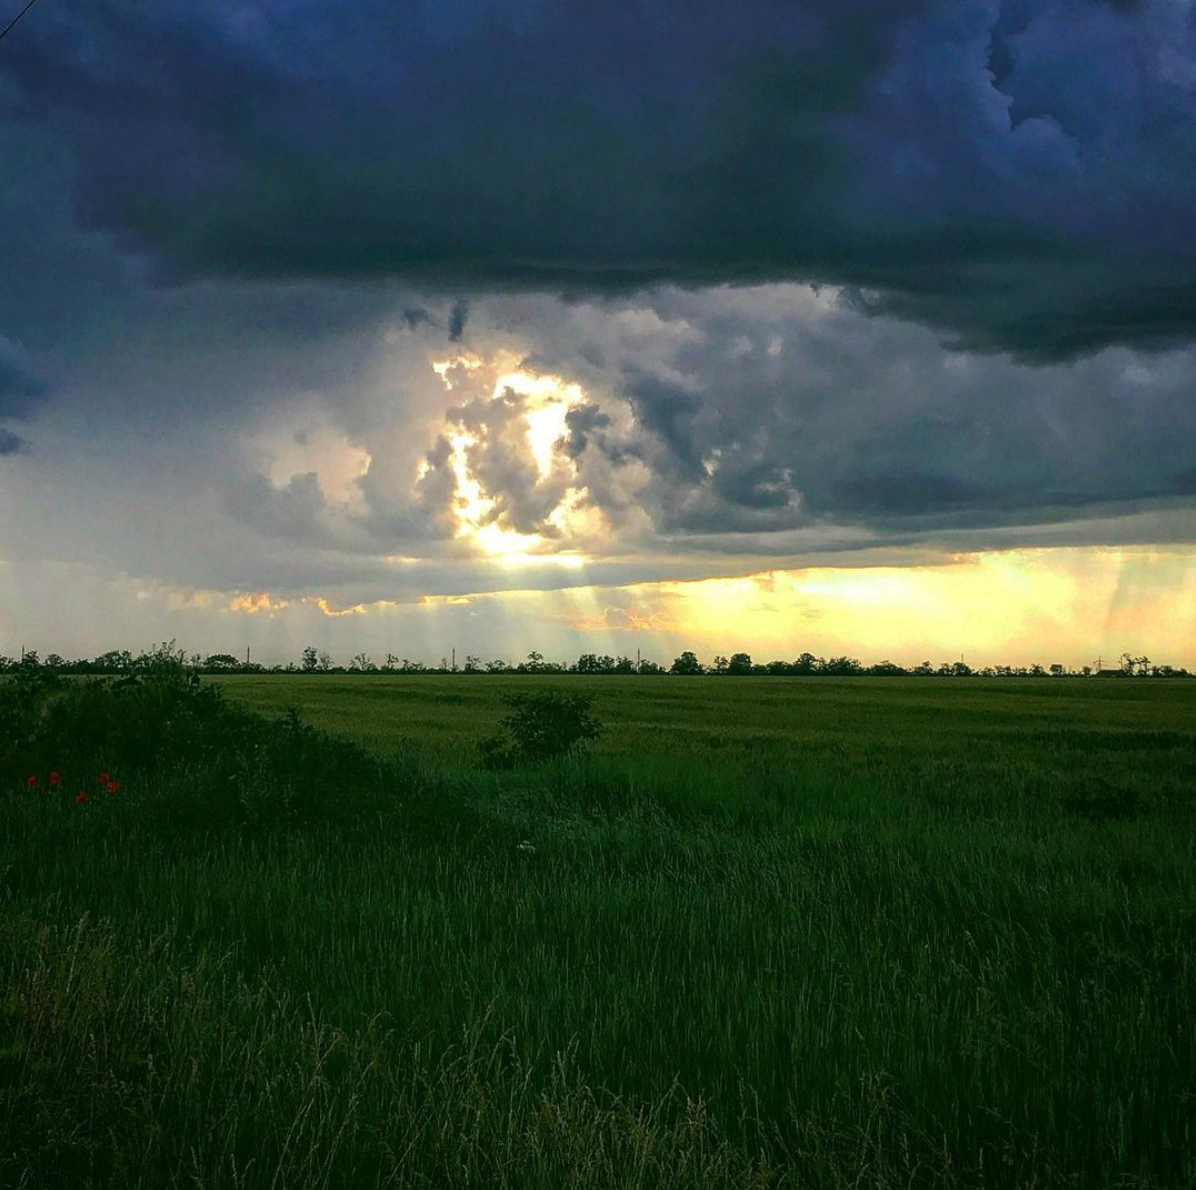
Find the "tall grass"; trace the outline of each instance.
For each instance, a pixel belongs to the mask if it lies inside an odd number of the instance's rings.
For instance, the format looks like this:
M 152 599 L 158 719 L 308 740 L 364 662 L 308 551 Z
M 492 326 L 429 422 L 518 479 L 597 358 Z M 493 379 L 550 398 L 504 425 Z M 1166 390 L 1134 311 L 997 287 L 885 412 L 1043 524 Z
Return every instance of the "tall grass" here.
M 605 755 L 498 774 L 382 760 L 288 722 L 271 723 L 217 701 L 199 710 L 167 679 L 130 689 L 76 688 L 26 712 L 24 742 L 4 755 L 5 808 L 0 818 L 0 1184 L 28 1187 L 841 1187 L 1184 1187 L 1196 1183 L 1195 884 L 1191 804 L 1147 787 L 1125 813 L 1049 770 L 1028 784 L 1028 767 L 969 788 L 967 756 L 935 786 L 901 768 L 743 755 L 688 769 L 660 757 Z M 121 792 L 74 804 L 75 787 L 99 765 L 120 771 Z M 40 785 L 23 784 L 40 746 Z M 43 787 L 51 764 L 66 788 Z

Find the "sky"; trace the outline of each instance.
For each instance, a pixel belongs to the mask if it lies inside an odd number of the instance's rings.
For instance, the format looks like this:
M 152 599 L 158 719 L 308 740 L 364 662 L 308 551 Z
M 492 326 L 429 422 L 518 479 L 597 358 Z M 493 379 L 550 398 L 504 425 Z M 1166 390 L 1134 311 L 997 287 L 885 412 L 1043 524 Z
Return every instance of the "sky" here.
M 660 0 L 656 3 L 526 0 L 183 2 L 40 0 L 0 43 L 0 655 L 31 648 L 75 657 L 174 639 L 184 648 L 284 663 L 310 643 L 337 657 L 572 657 L 590 651 L 653 657 L 750 651 L 758 660 L 847 653 L 868 660 L 1081 665 L 1126 652 L 1196 669 L 1196 7 L 1191 0 Z

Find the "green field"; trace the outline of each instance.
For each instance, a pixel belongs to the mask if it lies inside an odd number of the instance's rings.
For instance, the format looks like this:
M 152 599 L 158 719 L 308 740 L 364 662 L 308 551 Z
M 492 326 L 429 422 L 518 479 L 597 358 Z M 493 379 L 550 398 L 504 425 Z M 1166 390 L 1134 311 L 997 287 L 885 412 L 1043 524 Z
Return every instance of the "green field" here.
M 699 679 L 313 676 L 222 679 L 228 702 L 278 718 L 286 708 L 365 749 L 192 702 L 169 689 L 67 691 L 0 758 L 11 805 L 0 829 L 0 1185 L 31 1187 L 705 1187 L 1193 1187 L 1196 1173 L 1196 683 L 1139 680 Z M 499 722 L 502 692 L 543 686 L 590 693 L 606 731 L 591 756 L 498 773 L 477 768 L 476 742 Z M 24 789 L 22 775 L 58 765 L 70 790 L 99 763 L 121 773 L 121 794 L 81 805 Z
M 1028 802 L 1126 791 L 1152 799 L 1181 798 L 1196 785 L 1196 682 L 1075 679 L 808 678 L 462 677 L 238 676 L 218 680 L 230 696 L 270 715 L 295 706 L 308 722 L 384 752 L 400 749 L 439 767 L 471 768 L 478 739 L 494 730 L 504 711 L 502 695 L 532 689 L 581 690 L 593 696 L 595 712 L 608 730 L 593 750 L 621 772 L 657 767 L 684 780 L 686 766 L 696 766 L 702 781 L 740 770 L 766 768 L 796 780 L 804 774 L 821 780 L 857 777 L 873 789 L 899 788 L 924 798 L 981 802 L 992 814 L 1031 809 Z

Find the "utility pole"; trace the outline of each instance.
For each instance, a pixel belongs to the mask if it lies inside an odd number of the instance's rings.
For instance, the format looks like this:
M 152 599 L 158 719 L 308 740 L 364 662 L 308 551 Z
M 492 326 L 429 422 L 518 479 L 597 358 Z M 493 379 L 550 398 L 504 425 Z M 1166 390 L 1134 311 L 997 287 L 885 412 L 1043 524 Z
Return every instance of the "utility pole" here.
M 451 668 L 453 673 L 457 672 L 456 657 L 455 645 L 452 649 L 452 657 Z
M 246 666 L 250 665 L 250 646 L 247 645 L 246 652 Z

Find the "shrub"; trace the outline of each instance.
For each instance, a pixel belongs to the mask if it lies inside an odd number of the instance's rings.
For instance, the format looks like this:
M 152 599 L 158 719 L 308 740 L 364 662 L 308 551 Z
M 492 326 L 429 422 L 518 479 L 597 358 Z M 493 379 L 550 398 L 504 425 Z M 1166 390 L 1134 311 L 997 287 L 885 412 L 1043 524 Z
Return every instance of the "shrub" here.
M 211 829 L 235 824 L 342 820 L 389 807 L 400 789 L 409 794 L 413 775 L 350 744 L 305 726 L 295 714 L 273 721 L 225 700 L 218 687 L 203 683 L 197 674 L 164 655 L 151 655 L 122 677 L 49 682 L 6 682 L 0 686 L 0 789 L 28 788 L 33 775 L 38 789 L 57 788 L 63 796 L 91 783 L 100 770 L 118 777 L 123 801 L 137 800 L 138 813 Z
M 482 740 L 479 745 L 483 763 L 486 767 L 497 768 L 542 762 L 574 753 L 601 735 L 603 727 L 591 714 L 592 698 L 582 694 L 566 694 L 550 691 L 507 694 L 503 700 L 509 711 L 501 722 L 502 733 Z

